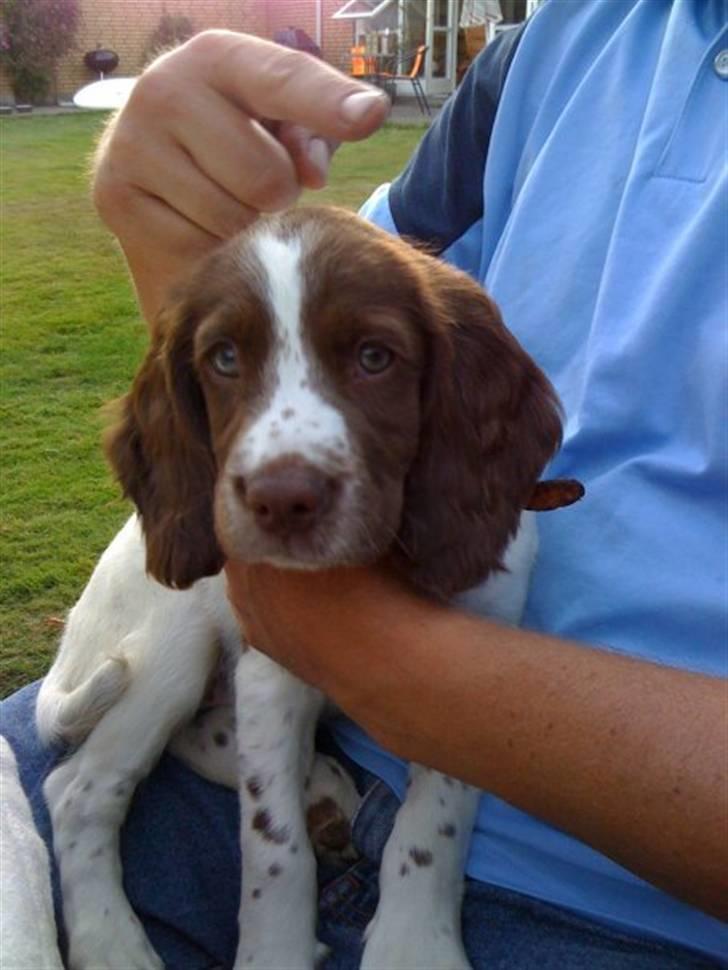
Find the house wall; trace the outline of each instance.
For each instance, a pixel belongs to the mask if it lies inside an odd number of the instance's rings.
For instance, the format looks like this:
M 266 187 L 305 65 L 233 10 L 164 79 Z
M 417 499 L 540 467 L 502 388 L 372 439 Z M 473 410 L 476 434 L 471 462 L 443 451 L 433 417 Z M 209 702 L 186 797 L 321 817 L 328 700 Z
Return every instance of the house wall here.
M 192 22 L 196 31 L 214 28 L 223 28 L 247 32 L 270 39 L 277 30 L 288 26 L 301 27 L 315 40 L 316 0 L 79 0 L 80 18 L 75 50 L 60 63 L 57 74 L 57 92 L 60 100 L 69 99 L 76 90 L 97 77 L 83 65 L 83 54 L 99 45 L 116 51 L 120 60 L 114 76 L 135 76 L 143 68 L 150 39 L 163 13 L 186 15 Z M 322 35 L 324 58 L 337 67 L 344 66 L 351 45 L 352 25 L 330 20 L 333 13 L 344 0 L 323 0 Z M 12 103 L 14 99 L 7 75 L 0 68 L 0 102 Z
M 321 46 L 324 57 L 330 64 L 341 69 L 348 69 L 351 62 L 351 48 L 353 41 L 353 25 L 351 21 L 334 21 L 330 18 L 342 6 L 345 0 L 322 0 L 321 36 Z M 316 0 L 276 0 L 268 4 L 268 20 L 269 36 L 273 37 L 276 31 L 288 27 L 302 28 L 316 42 Z

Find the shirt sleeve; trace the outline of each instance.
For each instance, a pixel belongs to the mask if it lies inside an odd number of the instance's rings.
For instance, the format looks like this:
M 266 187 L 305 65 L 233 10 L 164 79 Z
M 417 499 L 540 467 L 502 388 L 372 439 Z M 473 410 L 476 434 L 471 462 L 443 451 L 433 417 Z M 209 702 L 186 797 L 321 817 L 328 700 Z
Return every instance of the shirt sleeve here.
M 386 229 L 427 244 L 429 249 L 469 269 L 474 256 L 458 253 L 460 247 L 479 225 L 483 214 L 483 178 L 491 133 L 499 100 L 508 70 L 523 32 L 523 26 L 503 32 L 482 50 L 468 70 L 461 84 L 427 132 L 403 172 L 390 184 L 377 189 L 361 210 L 362 215 Z

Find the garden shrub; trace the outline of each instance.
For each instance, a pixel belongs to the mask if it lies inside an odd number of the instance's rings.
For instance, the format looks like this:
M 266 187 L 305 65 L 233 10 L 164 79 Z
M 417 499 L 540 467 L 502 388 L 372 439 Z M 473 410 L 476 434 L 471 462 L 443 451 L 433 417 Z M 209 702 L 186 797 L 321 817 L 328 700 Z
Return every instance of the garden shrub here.
M 196 31 L 192 22 L 187 16 L 165 12 L 161 15 L 158 25 L 148 41 L 145 52 L 145 63 L 149 63 L 164 52 L 180 45 L 192 37 Z
M 54 84 L 56 66 L 61 58 L 74 48 L 79 17 L 78 0 L 3 0 L 0 30 L 0 58 L 7 69 L 16 103 L 46 104 Z

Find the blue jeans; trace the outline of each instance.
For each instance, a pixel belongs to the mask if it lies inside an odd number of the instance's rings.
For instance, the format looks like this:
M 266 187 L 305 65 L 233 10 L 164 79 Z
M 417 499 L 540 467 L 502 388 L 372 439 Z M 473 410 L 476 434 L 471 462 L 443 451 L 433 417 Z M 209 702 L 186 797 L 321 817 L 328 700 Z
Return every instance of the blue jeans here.
M 236 949 L 240 870 L 237 793 L 207 782 L 166 754 L 150 776 L 139 785 L 120 838 L 125 890 L 153 945 L 169 970 L 193 970 L 232 966 Z M 476 970 L 552 970 L 681 970 L 713 967 L 711 962 L 681 947 L 629 936 L 558 908 L 490 885 L 468 880 L 463 905 L 463 932 L 467 953 Z M 347 765 L 365 796 L 354 826 L 354 841 L 361 859 L 349 867 L 319 867 L 319 939 L 333 947 L 325 970 L 351 970 L 360 964 L 363 932 L 377 907 L 379 861 L 399 803 L 390 790 L 380 781 L 338 755 Z M 0 729 L 15 751 L 21 779 L 41 835 L 51 847 L 50 822 L 41 792 L 44 779 L 65 751 L 42 746 L 35 731 L 34 712 L 38 684 L 33 684 L 0 703 Z M 54 867 L 53 886 L 62 950 L 64 946 L 57 874 Z

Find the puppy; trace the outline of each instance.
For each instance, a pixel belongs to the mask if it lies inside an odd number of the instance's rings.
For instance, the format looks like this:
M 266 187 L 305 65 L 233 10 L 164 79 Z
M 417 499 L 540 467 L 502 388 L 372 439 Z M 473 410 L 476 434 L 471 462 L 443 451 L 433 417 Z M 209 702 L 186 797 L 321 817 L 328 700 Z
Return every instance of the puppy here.
M 412 586 L 425 595 L 448 600 L 469 589 L 465 602 L 514 624 L 520 617 L 536 543 L 532 513 L 524 513 L 542 469 L 560 444 L 559 410 L 550 384 L 503 325 L 495 305 L 470 278 L 344 211 L 311 207 L 264 219 L 215 252 L 180 289 L 154 325 L 151 346 L 107 442 L 110 460 L 137 512 L 105 553 L 68 621 L 58 658 L 38 697 L 38 722 L 44 736 L 87 739 L 46 781 L 73 968 L 161 966 L 122 891 L 116 838 L 136 783 L 149 771 L 172 735 L 196 714 L 220 649 L 234 660 L 243 875 L 236 967 L 311 968 L 317 952 L 315 862 L 306 830 L 303 794 L 313 764 L 313 732 L 325 698 L 253 649 L 243 649 L 218 576 L 226 557 L 302 570 L 371 563 L 386 555 Z M 467 968 L 458 922 L 463 869 L 478 792 L 435 771 L 412 764 L 408 792 L 383 855 L 378 908 L 366 935 L 363 968 Z

